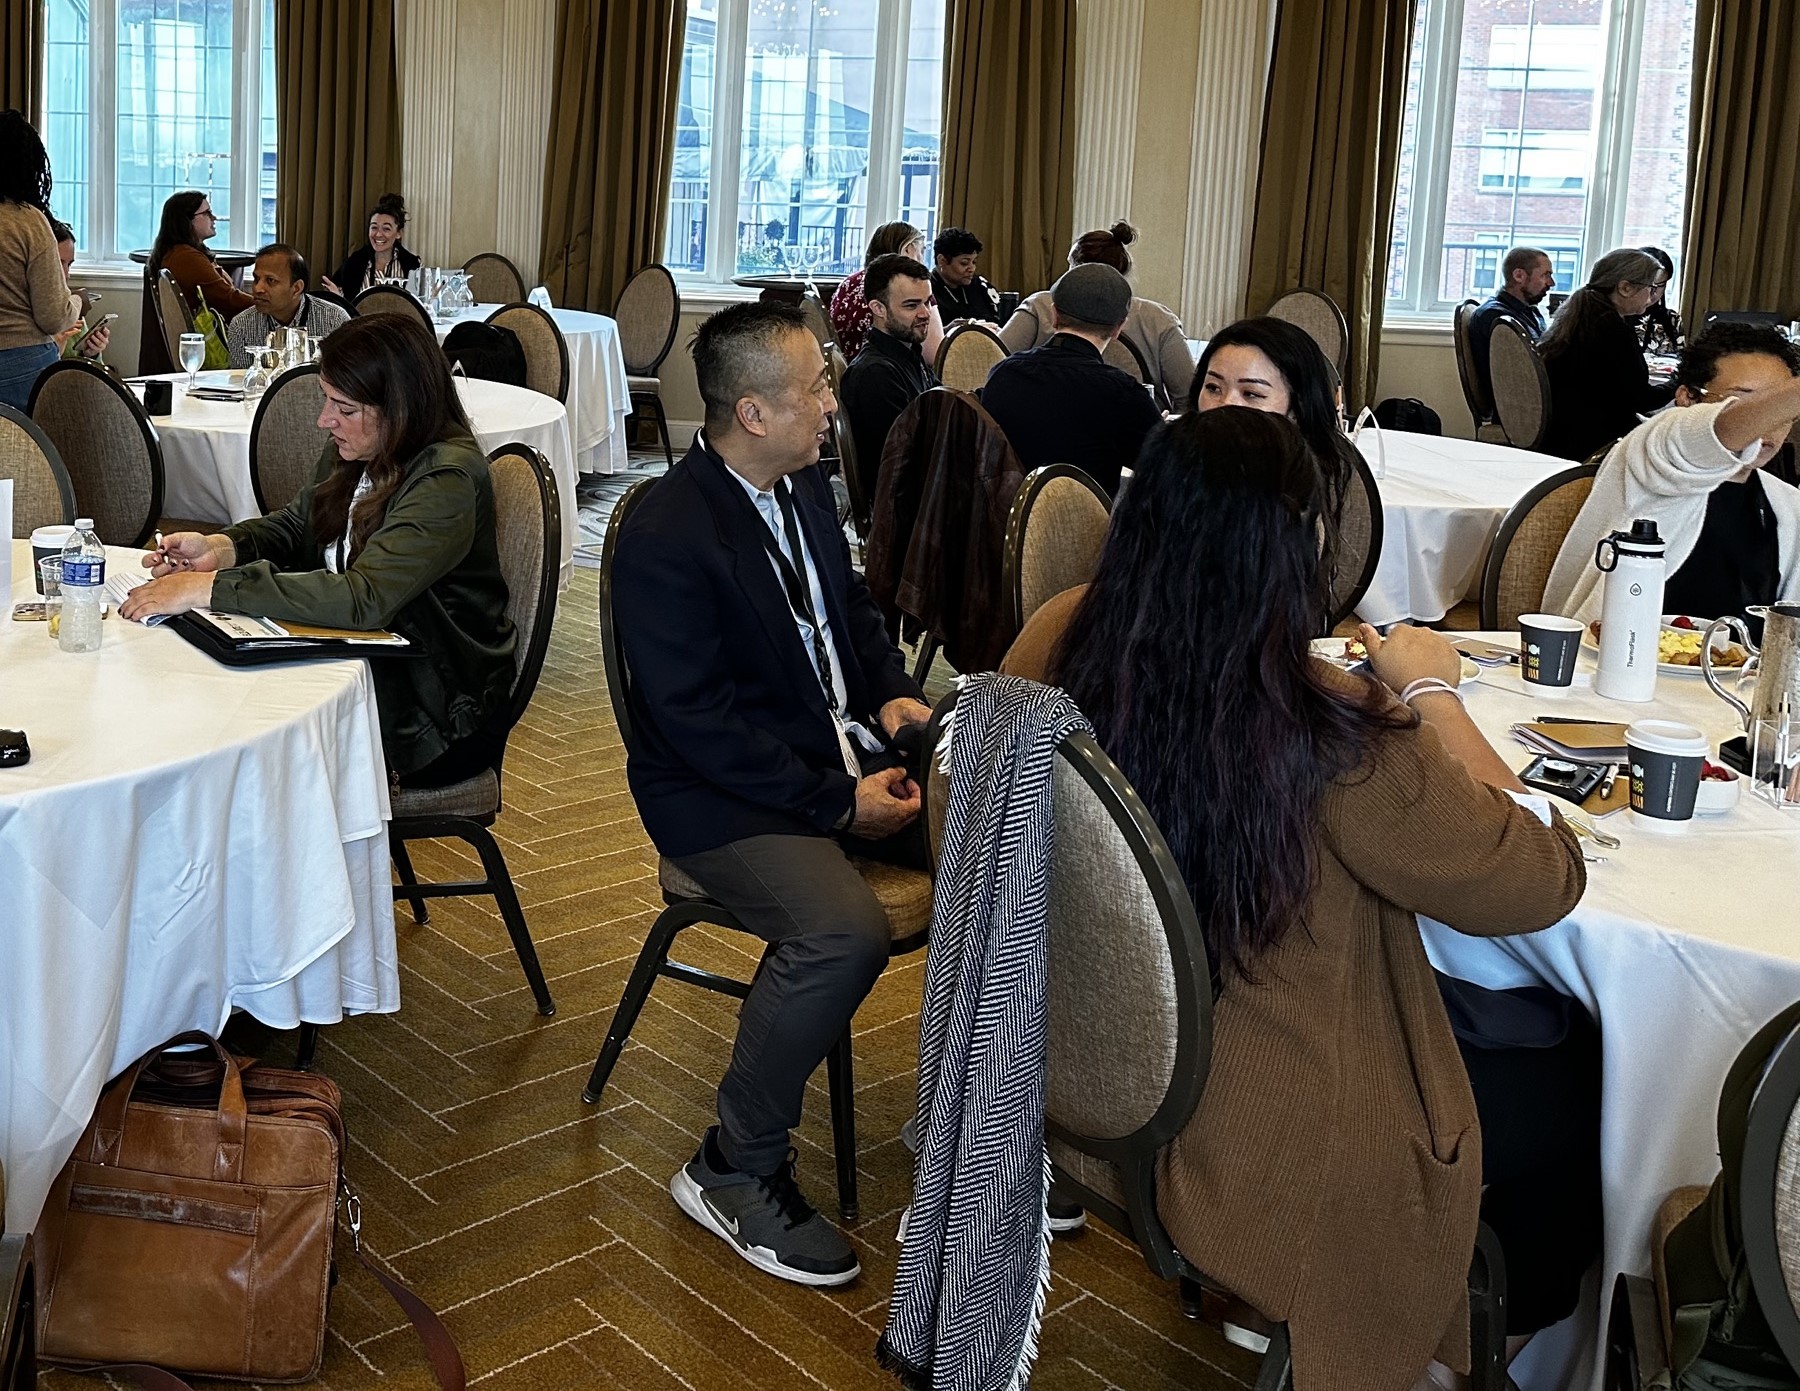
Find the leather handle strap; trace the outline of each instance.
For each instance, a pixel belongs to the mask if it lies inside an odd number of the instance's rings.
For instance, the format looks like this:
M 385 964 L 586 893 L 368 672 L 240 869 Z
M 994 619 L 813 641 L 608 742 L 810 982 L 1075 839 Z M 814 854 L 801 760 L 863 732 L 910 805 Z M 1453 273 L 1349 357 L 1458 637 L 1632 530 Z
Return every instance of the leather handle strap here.
M 378 1267 L 358 1246 L 355 1253 L 361 1266 L 377 1279 L 407 1316 L 419 1338 L 435 1379 L 442 1391 L 466 1391 L 466 1372 L 457 1344 L 437 1313 L 407 1286 Z

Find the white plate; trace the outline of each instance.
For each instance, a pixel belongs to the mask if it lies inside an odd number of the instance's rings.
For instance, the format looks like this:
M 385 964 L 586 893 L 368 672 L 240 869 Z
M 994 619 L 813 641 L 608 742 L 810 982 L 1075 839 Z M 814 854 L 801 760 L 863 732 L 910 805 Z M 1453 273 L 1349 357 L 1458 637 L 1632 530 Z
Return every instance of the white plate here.
M 1345 649 L 1349 639 L 1333 637 L 1311 640 L 1310 647 L 1312 654 L 1343 669 L 1350 669 L 1345 657 Z M 1458 685 L 1463 686 L 1480 680 L 1482 673 L 1481 665 L 1467 657 L 1460 657 L 1460 670 Z
M 1703 669 L 1698 665 L 1689 665 L 1658 662 L 1658 672 L 1664 675 L 1703 677 Z M 1597 654 L 1600 649 L 1591 624 L 1583 630 L 1582 647 Z M 1715 649 L 1725 645 L 1736 646 L 1743 650 L 1735 635 L 1727 630 L 1714 639 L 1713 645 Z M 1736 666 L 1715 666 L 1715 673 L 1722 680 L 1733 677 L 1743 671 L 1744 663 Z M 1677 615 L 1664 615 L 1663 629 L 1672 629 L 1673 625 L 1668 620 Z M 1704 632 L 1705 624 L 1698 630 Z M 1694 631 L 1690 630 L 1675 629 L 1675 631 Z

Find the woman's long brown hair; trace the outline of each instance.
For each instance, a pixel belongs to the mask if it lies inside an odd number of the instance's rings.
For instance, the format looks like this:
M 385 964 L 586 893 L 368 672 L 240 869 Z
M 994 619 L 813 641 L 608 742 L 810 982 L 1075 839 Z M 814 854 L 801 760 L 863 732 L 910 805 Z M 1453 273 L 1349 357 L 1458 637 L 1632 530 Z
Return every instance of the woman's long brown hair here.
M 343 568 L 348 569 L 385 518 L 386 508 L 412 461 L 430 444 L 473 433 L 440 347 L 424 324 L 408 316 L 381 314 L 353 318 L 322 340 L 319 365 L 322 385 L 331 393 L 378 412 L 382 440 L 375 457 L 365 461 L 338 459 L 329 477 L 313 493 L 311 531 L 322 549 L 342 539 L 357 483 L 366 470 L 371 487 L 358 507 Z

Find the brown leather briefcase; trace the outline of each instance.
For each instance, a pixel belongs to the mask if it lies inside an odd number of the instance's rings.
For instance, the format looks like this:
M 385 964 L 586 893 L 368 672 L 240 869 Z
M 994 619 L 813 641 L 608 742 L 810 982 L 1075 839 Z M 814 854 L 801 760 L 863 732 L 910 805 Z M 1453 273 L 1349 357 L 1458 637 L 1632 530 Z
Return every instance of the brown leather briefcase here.
M 335 1227 L 345 1138 L 337 1086 L 319 1074 L 240 1065 L 212 1036 L 196 1032 L 177 1036 L 140 1059 L 110 1085 L 47 1200 L 36 1236 L 41 1360 L 76 1365 L 135 1363 L 201 1376 L 280 1383 L 315 1377 L 322 1363 Z M 417 1326 L 441 1384 L 461 1388 L 462 1364 L 440 1322 L 415 1296 L 364 1260 Z M 208 1052 L 164 1053 L 181 1045 L 200 1045 Z M 349 1197 L 353 1238 L 359 1227 L 355 1199 Z

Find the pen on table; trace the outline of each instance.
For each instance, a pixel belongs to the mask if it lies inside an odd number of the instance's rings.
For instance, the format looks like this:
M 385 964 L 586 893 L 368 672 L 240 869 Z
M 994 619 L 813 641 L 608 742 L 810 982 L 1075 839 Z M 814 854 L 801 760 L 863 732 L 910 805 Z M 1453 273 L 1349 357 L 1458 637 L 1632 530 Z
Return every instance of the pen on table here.
M 1609 764 L 1600 787 L 1600 798 L 1603 803 L 1612 796 L 1619 768 L 1618 764 Z

